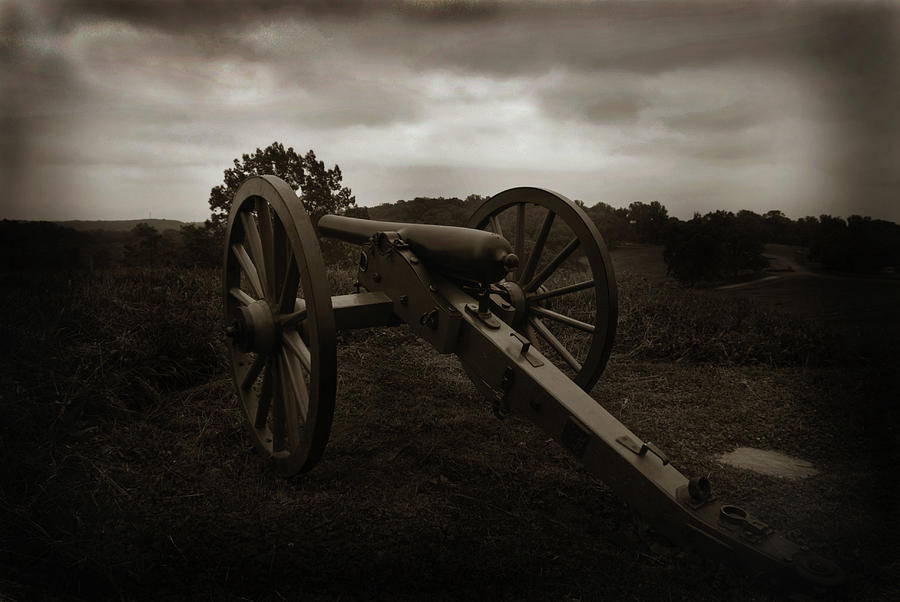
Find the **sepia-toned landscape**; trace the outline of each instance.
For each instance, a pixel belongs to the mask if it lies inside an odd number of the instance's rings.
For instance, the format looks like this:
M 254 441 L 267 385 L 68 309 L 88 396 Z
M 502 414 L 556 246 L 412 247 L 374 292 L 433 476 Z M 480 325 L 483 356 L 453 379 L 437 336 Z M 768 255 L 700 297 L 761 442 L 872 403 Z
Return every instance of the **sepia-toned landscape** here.
M 268 468 L 252 446 L 226 365 L 219 269 L 177 265 L 161 247 L 153 265 L 3 272 L 3 304 L 3 512 L 11 519 L 3 532 L 1 592 L 12 599 L 141 599 L 194 596 L 235 599 L 440 598 L 558 599 L 806 599 L 810 592 L 740 572 L 657 540 L 625 505 L 553 440 L 522 419 L 497 420 L 453 357 L 440 355 L 402 326 L 343 332 L 339 337 L 337 406 L 332 436 L 321 465 L 290 480 Z M 681 472 L 708 476 L 718 497 L 738 502 L 800 543 L 840 564 L 848 576 L 839 594 L 861 599 L 890 599 L 897 591 L 897 543 L 888 524 L 896 494 L 896 368 L 900 279 L 830 272 L 804 262 L 801 246 L 767 244 L 768 270 L 734 284 L 689 289 L 668 276 L 661 246 L 622 241 L 612 251 L 620 302 L 616 343 L 606 371 L 591 395 L 637 434 L 663 448 Z M 779 451 L 812 464 L 819 473 L 805 478 L 774 477 L 727 465 L 718 456 L 742 447 Z M 329 267 L 333 295 L 353 291 L 355 252 L 341 246 Z M 416 221 L 415 207 L 441 207 L 444 200 L 371 207 L 371 217 Z
M 900 5 L 893 1 L 559 0 L 0 0 L 0 542 L 0 600 L 658 600 L 721 601 L 900 600 L 898 373 L 900 352 Z

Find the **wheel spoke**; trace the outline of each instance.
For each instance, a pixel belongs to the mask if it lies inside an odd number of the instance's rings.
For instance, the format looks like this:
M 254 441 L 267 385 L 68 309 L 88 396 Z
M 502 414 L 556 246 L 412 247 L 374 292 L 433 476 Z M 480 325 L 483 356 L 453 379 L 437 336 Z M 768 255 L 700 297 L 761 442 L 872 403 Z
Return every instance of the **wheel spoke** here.
M 534 273 L 540 258 L 554 220 L 556 214 L 552 210 L 548 209 L 537 238 L 535 242 L 525 268 L 522 272 L 518 282 L 528 282 Z
M 540 293 L 528 294 L 526 297 L 529 302 L 534 302 L 545 299 L 558 296 L 565 295 L 587 289 L 593 287 L 596 283 L 592 280 L 582 282 L 558 288 L 553 290 Z
M 278 319 L 283 330 L 295 328 L 307 317 L 307 313 L 305 307 L 304 308 L 290 313 L 281 314 Z
M 279 293 L 279 310 L 283 315 L 293 311 L 296 303 L 299 284 L 299 273 L 294 256 L 290 254 L 287 260 L 287 269 Z
M 270 285 L 269 289 L 271 296 L 277 292 L 275 280 L 276 280 L 274 251 L 273 218 L 269 204 L 262 198 L 257 198 L 256 203 L 262 252 L 264 256 L 264 262 L 266 271 L 267 281 Z
M 536 331 L 531 324 L 525 323 L 525 334 L 532 346 L 540 350 L 540 347 L 538 341 L 538 335 Z
M 272 416 L 273 452 L 281 451 L 285 449 L 285 406 L 286 402 L 284 396 L 283 376 L 281 373 L 281 362 L 275 359 L 271 362 L 270 375 L 272 382 L 274 405 Z
M 241 384 L 242 390 L 246 391 L 250 389 L 259 375 L 267 360 L 267 356 L 263 354 L 257 354 L 254 360 L 242 379 Z
M 259 234 L 254 220 L 249 211 L 241 211 L 239 215 L 244 229 L 244 241 L 248 248 L 249 254 L 253 262 L 259 271 L 258 273 L 263 289 L 267 291 L 273 290 L 268 286 L 267 267 L 267 262 L 263 253 L 263 249 Z
M 502 237 L 503 237 L 503 232 L 498 218 L 495 214 L 490 217 L 490 222 L 491 226 L 495 233 Z
M 304 425 L 306 422 L 309 410 L 309 394 L 302 371 L 301 365 L 293 355 L 283 350 L 283 360 L 285 364 L 287 379 L 295 393 L 300 413 L 300 420 Z
M 273 366 L 274 362 L 268 361 L 266 365 L 261 388 L 259 395 L 254 423 L 255 428 L 260 429 L 265 428 L 272 398 L 273 381 L 276 377 L 273 374 Z
M 515 249 L 515 254 L 521 261 L 524 257 L 525 231 L 526 211 L 526 207 L 525 203 L 520 203 L 517 207 L 516 236 Z M 518 277 L 522 268 L 517 267 L 514 273 L 514 281 L 518 281 Z
M 297 395 L 299 395 L 291 368 L 286 356 L 283 353 L 278 356 L 281 363 L 282 379 L 281 377 L 282 395 L 284 402 L 285 429 L 287 448 L 289 451 L 298 448 L 300 443 L 300 439 L 298 411 L 298 405 L 301 405 Z
M 287 284 L 289 267 L 288 255 L 290 246 L 284 226 L 278 216 L 275 216 L 273 230 L 273 277 L 274 281 L 273 290 L 274 294 L 279 296 L 274 298 L 281 306 L 282 294 Z M 296 297 L 296 288 L 292 293 L 292 299 Z M 286 310 L 290 310 L 289 306 Z
M 530 317 L 529 322 L 535 329 L 547 342 L 572 368 L 576 373 L 581 371 L 582 366 L 570 352 L 562 344 L 540 319 L 534 317 Z
M 594 325 L 572 318 L 568 316 L 545 308 L 540 306 L 532 306 L 529 310 L 540 315 L 556 321 L 573 327 L 588 333 L 593 333 L 595 329 Z
M 257 270 L 243 245 L 239 243 L 235 243 L 231 245 L 232 251 L 239 263 L 242 269 L 246 275 L 253 291 L 259 298 L 265 298 L 264 291 Z
M 581 242 L 576 235 L 556 256 L 542 269 L 540 273 L 533 278 L 524 288 L 527 291 L 532 291 L 539 287 L 577 248 Z
M 279 320 L 283 330 L 292 329 L 297 327 L 299 323 L 306 319 L 307 315 L 305 299 L 295 298 L 294 305 L 290 308 L 292 311 L 283 313 L 280 315 Z
M 233 287 L 229 290 L 229 294 L 234 298 L 240 303 L 245 306 L 249 305 L 255 301 L 252 297 L 238 287 Z
M 292 352 L 299 360 L 304 369 L 311 374 L 311 354 L 309 349 L 303 341 L 299 334 L 296 330 L 288 330 L 283 332 L 282 338 L 286 348 Z

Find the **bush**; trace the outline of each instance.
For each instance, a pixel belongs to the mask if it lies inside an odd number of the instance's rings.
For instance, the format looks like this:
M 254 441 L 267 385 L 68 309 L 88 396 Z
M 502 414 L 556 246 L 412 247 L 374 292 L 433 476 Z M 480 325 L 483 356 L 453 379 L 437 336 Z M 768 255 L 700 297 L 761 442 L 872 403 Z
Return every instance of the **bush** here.
M 900 269 L 900 226 L 891 222 L 853 215 L 846 220 L 826 215 L 822 215 L 815 229 L 811 232 L 809 257 L 829 268 L 860 273 L 872 273 L 887 268 Z
M 761 270 L 767 264 L 762 255 L 763 243 L 757 231 L 744 228 L 731 212 L 719 211 L 702 216 L 698 215 L 688 222 L 679 222 L 671 225 L 669 235 L 664 252 L 664 258 L 669 274 L 682 282 L 692 285 L 702 282 L 710 282 L 730 278 L 735 278 Z
M 203 225 L 187 224 L 181 227 L 179 232 L 181 241 L 179 252 L 179 264 L 185 267 L 219 267 L 222 261 L 222 250 L 224 242 L 217 229 L 208 222 Z
M 31 222 L 4 220 L 0 222 L 0 239 L 2 243 L 3 260 L 0 267 L 5 273 L 38 269 L 49 270 L 66 270 L 90 267 L 92 259 L 89 250 L 90 235 L 48 222 Z

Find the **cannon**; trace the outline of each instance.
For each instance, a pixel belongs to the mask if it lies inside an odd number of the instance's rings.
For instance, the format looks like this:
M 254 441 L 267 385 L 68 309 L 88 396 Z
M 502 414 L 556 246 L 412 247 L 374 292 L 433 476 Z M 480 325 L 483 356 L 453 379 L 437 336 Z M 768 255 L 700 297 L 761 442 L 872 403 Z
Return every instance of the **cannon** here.
M 291 187 L 275 176 L 248 178 L 235 194 L 228 222 L 224 259 L 223 290 L 228 343 L 235 388 L 255 444 L 280 471 L 288 475 L 310 470 L 321 458 L 330 434 L 337 387 L 337 332 L 348 329 L 405 324 L 440 353 L 455 354 L 472 381 L 500 418 L 510 412 L 531 420 L 561 444 L 667 540 L 755 572 L 788 575 L 821 587 L 842 582 L 842 572 L 835 564 L 794 543 L 739 506 L 718 501 L 706 476 L 688 478 L 677 471 L 661 449 L 627 429 L 589 394 L 608 362 L 615 334 L 618 307 L 616 281 L 608 253 L 597 228 L 578 205 L 559 194 L 539 188 L 513 188 L 493 196 L 476 209 L 466 227 L 395 223 L 326 214 L 314 225 Z M 359 245 L 356 293 L 332 296 L 318 236 Z

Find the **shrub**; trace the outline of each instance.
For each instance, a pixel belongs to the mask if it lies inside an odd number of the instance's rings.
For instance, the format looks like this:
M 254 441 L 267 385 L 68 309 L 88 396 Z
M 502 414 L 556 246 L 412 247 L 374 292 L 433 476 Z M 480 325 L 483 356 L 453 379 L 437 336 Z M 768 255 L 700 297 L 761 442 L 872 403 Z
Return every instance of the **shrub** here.
M 691 285 L 736 277 L 762 269 L 767 264 L 762 256 L 763 244 L 758 232 L 744 228 L 731 212 L 718 211 L 701 216 L 697 215 L 690 221 L 672 225 L 664 252 L 664 258 L 669 273 L 680 281 Z

